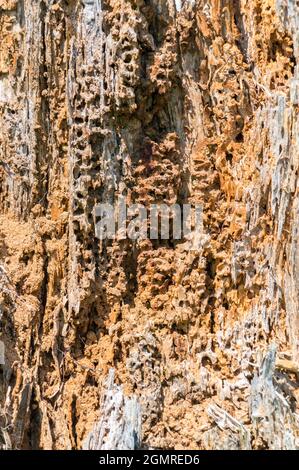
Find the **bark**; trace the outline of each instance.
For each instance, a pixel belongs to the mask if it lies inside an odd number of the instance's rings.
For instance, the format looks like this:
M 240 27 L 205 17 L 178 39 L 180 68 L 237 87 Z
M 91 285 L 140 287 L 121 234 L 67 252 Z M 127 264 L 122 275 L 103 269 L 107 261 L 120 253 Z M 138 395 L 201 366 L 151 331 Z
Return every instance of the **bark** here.
M 1 339 L 6 351 L 0 374 L 0 439 L 2 448 L 32 449 L 133 448 L 194 449 L 298 449 L 299 215 L 298 172 L 299 132 L 299 4 L 293 0 L 0 0 L 0 301 Z M 101 202 L 112 203 L 122 196 L 130 203 L 202 204 L 203 228 L 197 249 L 190 251 L 187 240 L 97 240 L 94 207 Z

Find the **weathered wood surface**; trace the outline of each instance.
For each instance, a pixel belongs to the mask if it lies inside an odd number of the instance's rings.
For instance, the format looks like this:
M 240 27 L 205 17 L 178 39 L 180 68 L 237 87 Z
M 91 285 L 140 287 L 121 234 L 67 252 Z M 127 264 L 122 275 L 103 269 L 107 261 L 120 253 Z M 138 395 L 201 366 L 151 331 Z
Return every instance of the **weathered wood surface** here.
M 196 0 L 190 1 L 158 0 L 0 0 L 0 303 L 1 339 L 5 344 L 6 363 L 0 370 L 1 423 L 3 447 L 59 449 L 90 447 L 130 447 L 204 449 L 283 449 L 298 448 L 299 206 L 298 183 L 299 129 L 299 5 L 295 0 Z M 100 202 L 112 202 L 124 194 L 130 201 L 147 205 L 155 202 L 203 204 L 203 230 L 197 251 L 190 252 L 185 242 L 122 241 L 99 243 L 95 236 L 94 206 Z M 115 371 L 106 400 L 102 401 L 111 367 Z M 142 420 L 141 436 L 134 436 L 140 413 Z

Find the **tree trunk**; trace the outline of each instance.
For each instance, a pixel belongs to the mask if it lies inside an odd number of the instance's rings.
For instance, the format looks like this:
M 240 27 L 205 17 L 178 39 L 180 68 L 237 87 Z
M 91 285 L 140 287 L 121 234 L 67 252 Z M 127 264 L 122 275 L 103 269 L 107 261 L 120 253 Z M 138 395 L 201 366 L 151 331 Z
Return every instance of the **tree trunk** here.
M 295 0 L 26 0 L 0 0 L 0 363 L 0 441 L 2 448 L 31 449 L 133 448 L 188 449 L 298 449 L 299 299 L 299 196 L 298 192 L 299 134 L 299 5 Z M 113 205 L 122 197 L 128 205 L 185 204 L 202 208 L 202 226 L 195 249 L 188 239 L 98 238 L 95 208 L 103 203 Z

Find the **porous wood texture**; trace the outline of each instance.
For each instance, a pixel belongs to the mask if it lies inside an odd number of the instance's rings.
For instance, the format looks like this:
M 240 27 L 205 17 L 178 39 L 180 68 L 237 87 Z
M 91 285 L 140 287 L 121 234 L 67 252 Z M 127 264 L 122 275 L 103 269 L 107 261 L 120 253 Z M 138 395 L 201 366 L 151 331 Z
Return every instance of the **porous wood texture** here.
M 0 267 L 1 339 L 5 346 L 5 363 L 0 370 L 1 442 L 3 448 L 43 449 L 120 448 L 205 449 L 298 449 L 299 250 L 298 243 L 299 221 L 298 168 L 299 152 L 299 68 L 299 1 L 292 0 L 0 0 Z M 133 203 L 202 204 L 204 228 L 197 251 L 190 251 L 184 240 L 99 241 L 95 236 L 94 206 L 100 202 L 113 203 L 121 194 Z

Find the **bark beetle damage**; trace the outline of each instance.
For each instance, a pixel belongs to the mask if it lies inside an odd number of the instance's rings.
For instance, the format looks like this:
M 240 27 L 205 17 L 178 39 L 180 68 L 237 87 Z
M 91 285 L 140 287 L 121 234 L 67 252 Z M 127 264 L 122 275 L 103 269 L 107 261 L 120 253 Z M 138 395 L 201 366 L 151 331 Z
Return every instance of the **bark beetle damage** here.
M 295 449 L 298 445 L 298 317 L 299 262 L 298 233 L 299 78 L 298 73 L 299 5 L 291 0 L 191 0 L 179 2 L 155 0 L 44 0 L 0 0 L 0 341 L 4 344 L 5 360 L 0 366 L 0 448 L 70 449 L 95 448 L 220 449 Z M 122 194 L 130 204 L 201 204 L 203 208 L 203 231 L 197 251 L 189 251 L 187 244 L 176 240 L 100 241 L 95 238 L 94 205 L 116 201 Z

